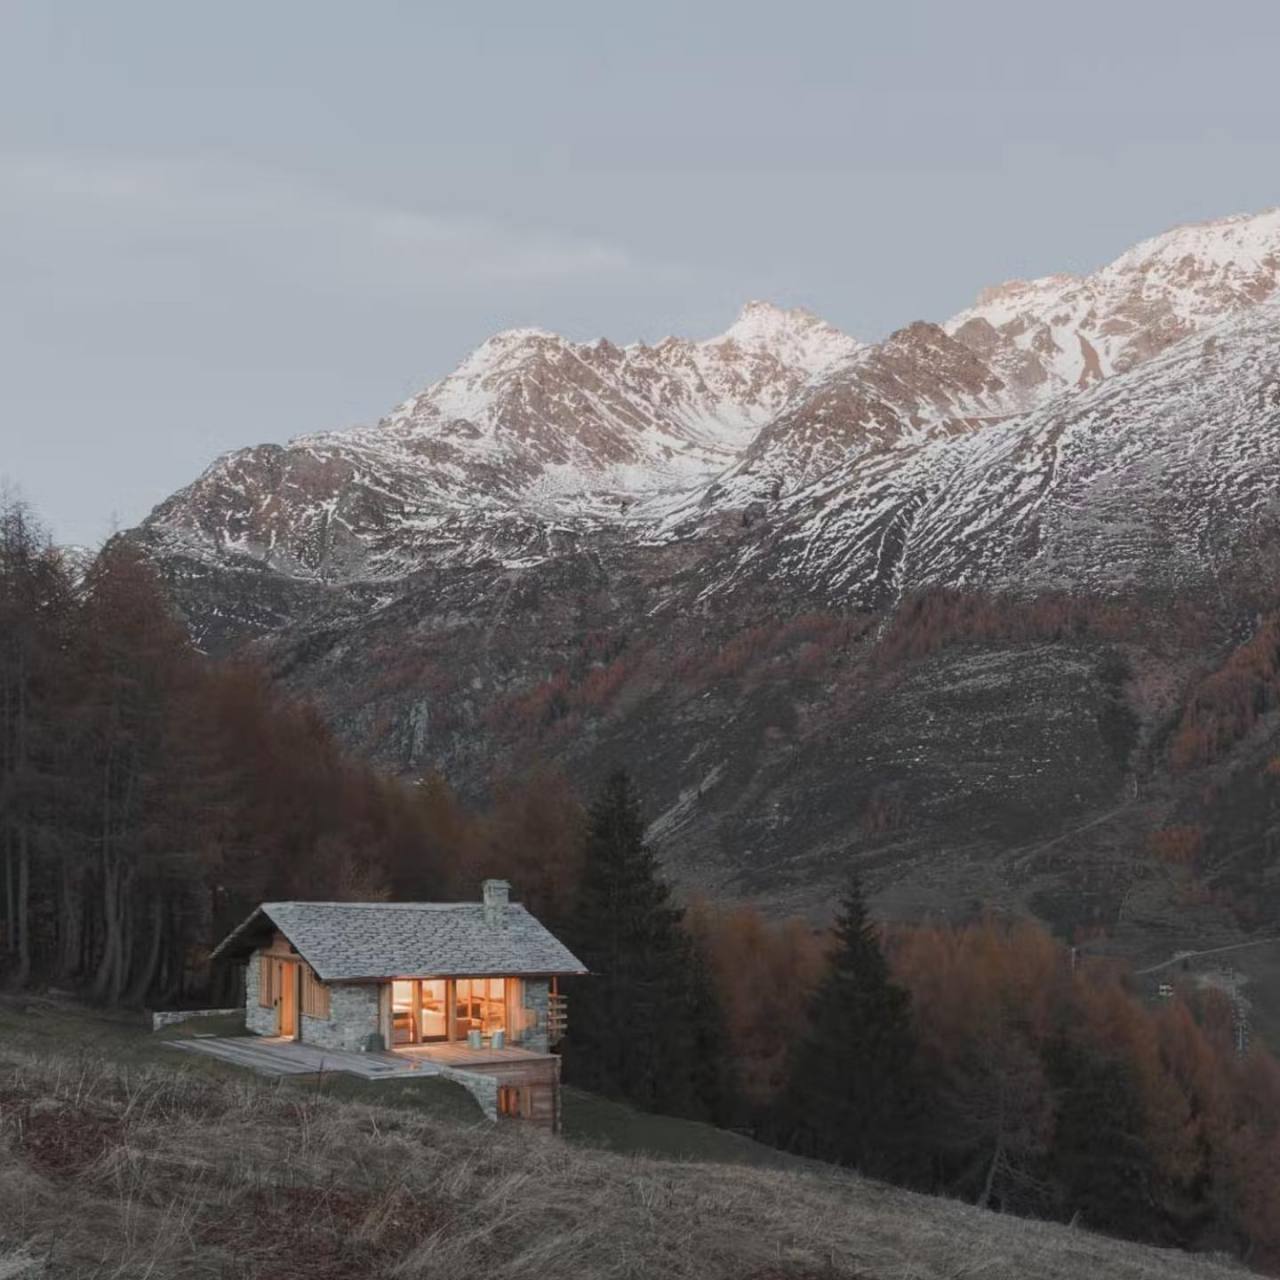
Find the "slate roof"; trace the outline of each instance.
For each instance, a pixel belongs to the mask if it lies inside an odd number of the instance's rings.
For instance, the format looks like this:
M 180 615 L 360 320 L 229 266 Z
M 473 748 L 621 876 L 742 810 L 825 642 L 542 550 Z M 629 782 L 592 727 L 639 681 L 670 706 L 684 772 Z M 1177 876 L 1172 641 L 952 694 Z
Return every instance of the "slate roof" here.
M 420 903 L 280 902 L 263 904 L 213 951 L 213 957 L 242 958 L 262 944 L 262 935 L 278 928 L 323 981 L 342 981 L 363 978 L 583 974 L 587 968 L 520 904 L 506 904 L 497 923 L 488 923 L 483 903 Z

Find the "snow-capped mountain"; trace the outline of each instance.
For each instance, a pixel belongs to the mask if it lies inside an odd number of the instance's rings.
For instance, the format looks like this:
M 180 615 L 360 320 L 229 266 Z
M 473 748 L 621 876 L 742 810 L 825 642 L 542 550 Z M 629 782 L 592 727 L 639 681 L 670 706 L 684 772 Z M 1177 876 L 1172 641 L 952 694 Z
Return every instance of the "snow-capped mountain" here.
M 736 507 L 764 498 L 776 499 L 806 487 L 835 466 L 854 466 L 870 456 L 961 433 L 1016 413 L 1018 401 L 988 364 L 938 326 L 919 321 L 834 366 L 802 389 L 744 448 L 738 461 L 718 477 L 710 490 L 698 496 L 699 506 Z M 678 507 L 668 523 L 684 514 Z
M 1156 520 L 1169 494 L 1144 484 L 1159 439 L 1169 458 L 1202 438 L 1201 417 L 1214 407 L 1199 394 L 1248 349 L 1254 374 L 1265 362 L 1280 267 L 1280 210 L 1175 229 L 1141 244 L 1089 277 L 1053 276 L 998 287 L 942 326 L 918 322 L 875 344 L 860 343 L 809 313 L 753 301 L 719 337 L 619 346 L 605 339 L 580 344 L 536 329 L 503 332 L 375 425 L 232 452 L 154 511 L 139 533 L 160 561 L 200 565 L 201 582 L 231 563 L 306 583 L 381 581 L 381 600 L 394 597 L 394 582 L 430 566 L 484 562 L 526 566 L 599 536 L 641 546 L 707 538 L 708 553 L 725 528 L 767 516 L 776 530 L 769 571 L 790 572 L 797 563 L 833 597 L 881 600 L 886 583 L 985 579 L 1008 545 L 1035 547 L 1041 569 L 1068 550 L 1050 551 L 1047 530 L 1097 523 L 1111 493 L 1119 493 L 1126 520 Z M 1246 416 L 1202 463 L 1211 471 L 1242 467 L 1247 474 L 1222 479 L 1223 493 L 1261 483 Z M 1096 425 L 1097 482 L 1078 492 L 1066 484 L 1074 443 L 1088 434 L 1080 414 Z M 1213 532 L 1191 532 L 1204 513 L 1188 511 L 1186 533 L 1196 547 L 1238 528 L 1244 509 L 1217 508 Z M 1129 556 L 1098 546 L 1117 583 L 1142 570 Z M 1232 404 L 1249 372 L 1242 367 L 1221 383 L 1221 404 Z M 1217 359 L 1200 356 L 1194 335 L 1212 330 Z M 1141 409 L 1118 413 L 1121 395 L 1138 396 Z M 1161 546 L 1183 545 L 1176 527 Z
M 1028 413 L 957 435 L 905 442 L 892 452 L 848 458 L 798 494 L 777 504 L 769 536 L 769 572 L 781 580 L 793 575 L 830 596 L 883 606 L 907 591 L 935 583 L 1023 591 L 1053 589 L 1106 594 L 1195 586 L 1247 548 L 1260 523 L 1280 515 L 1280 300 L 1278 296 L 1182 340 L 1151 359 L 1074 395 L 1065 394 Z M 754 567 L 757 557 L 744 551 L 741 561 Z
M 429 559 L 446 549 L 481 554 L 490 549 L 456 530 L 483 517 L 522 544 L 534 527 L 566 521 L 588 526 L 618 519 L 639 499 L 695 491 L 731 464 L 806 386 L 860 355 L 865 347 L 809 313 L 753 301 L 725 333 L 703 342 L 668 338 L 657 344 L 576 343 L 539 330 L 509 330 L 485 342 L 456 369 L 371 427 L 300 437 L 286 446 L 262 446 L 228 454 L 152 514 L 146 527 L 175 549 L 200 556 L 247 555 L 283 572 L 306 576 L 386 575 L 410 569 L 426 540 Z
M 1096 273 L 1001 286 L 943 325 L 919 321 L 876 343 L 859 343 L 810 314 L 753 302 L 719 337 L 621 346 L 523 330 L 496 335 L 450 373 L 373 425 L 225 455 L 130 534 L 155 561 L 200 645 L 219 653 L 250 640 L 279 681 L 320 704 L 346 742 L 389 768 L 416 774 L 435 769 L 475 796 L 536 762 L 562 764 L 585 789 L 611 764 L 626 762 L 653 800 L 656 833 L 674 875 L 714 891 L 819 909 L 852 859 L 901 912 L 942 912 L 975 899 L 1033 911 L 1066 930 L 1091 929 L 1151 880 L 1141 852 L 1153 825 L 1185 822 L 1176 804 L 1207 792 L 1164 771 L 1162 744 L 1195 685 L 1280 597 L 1280 211 L 1176 229 L 1136 247 Z M 1026 868 L 1040 840 L 1053 857 L 1032 875 Z M 1280 753 L 1280 738 L 1248 746 L 1264 761 Z M 897 626 L 921 643 L 891 647 Z M 1172 907 L 1147 898 L 1148 921 Z M 1249 706 L 1272 695 L 1248 685 Z M 1040 608 L 1029 624 L 1005 615 Z
M 946 322 L 946 330 L 984 359 L 1028 407 L 1065 389 L 1078 389 L 1130 368 L 1225 315 L 1255 305 L 1273 294 L 1280 283 L 1280 211 L 1279 207 L 1255 216 L 1241 215 L 1180 227 L 1142 242 L 1099 271 L 1084 277 L 1057 274 L 1030 281 L 1013 281 L 983 291 L 975 305 Z
M 623 495 L 688 484 L 729 463 L 801 387 L 857 354 L 861 346 L 808 313 L 757 302 L 746 305 L 735 324 L 718 337 L 697 343 L 669 337 L 655 346 L 639 344 L 619 348 L 605 339 L 581 345 L 542 331 L 518 330 L 500 334 L 484 344 L 455 371 L 403 405 L 374 430 L 384 442 L 389 437 L 410 452 L 445 452 L 465 467 L 468 457 L 511 470 L 511 496 L 573 494 L 613 489 Z

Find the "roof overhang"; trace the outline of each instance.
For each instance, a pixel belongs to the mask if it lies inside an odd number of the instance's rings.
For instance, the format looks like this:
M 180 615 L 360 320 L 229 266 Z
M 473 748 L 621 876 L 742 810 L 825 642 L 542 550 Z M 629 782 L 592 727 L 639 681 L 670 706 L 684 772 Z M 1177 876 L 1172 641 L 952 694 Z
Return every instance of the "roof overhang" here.
M 548 978 L 572 976 L 587 976 L 590 972 L 585 969 L 546 971 L 535 971 L 504 969 L 487 970 L 481 969 L 467 969 L 458 971 L 387 975 L 345 976 L 338 978 L 320 979 L 327 985 L 363 984 L 394 981 L 421 981 L 466 978 L 511 978 L 515 979 Z
M 263 905 L 259 905 L 250 915 L 213 949 L 210 955 L 210 960 L 246 960 L 278 931 L 288 939 L 288 935 L 272 918 Z M 290 938 L 290 943 L 302 958 L 307 958 Z

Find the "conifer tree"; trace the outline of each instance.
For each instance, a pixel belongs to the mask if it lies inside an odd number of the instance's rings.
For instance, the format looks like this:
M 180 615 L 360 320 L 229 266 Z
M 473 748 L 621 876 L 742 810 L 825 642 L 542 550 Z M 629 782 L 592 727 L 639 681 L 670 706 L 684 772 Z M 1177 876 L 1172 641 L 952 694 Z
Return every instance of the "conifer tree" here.
M 903 1177 L 908 1171 L 915 1112 L 913 1080 L 915 1052 L 908 993 L 893 982 L 875 930 L 868 916 L 859 884 L 854 879 L 844 897 L 835 928 L 836 946 L 829 968 L 812 997 L 809 1031 L 793 1051 L 787 1083 L 766 1127 L 773 1140 L 800 1153 L 845 1164 L 872 1175 Z
M 716 982 L 716 977 L 704 944 L 695 936 L 681 932 L 686 955 L 684 995 L 692 1037 L 689 1052 L 692 1096 L 699 1111 L 705 1118 L 718 1125 L 727 1126 L 737 1122 L 741 1099 L 738 1076 L 734 1066 L 727 1016 Z
M 659 878 L 657 861 L 646 841 L 637 796 L 625 771 L 611 774 L 588 813 L 583 872 L 567 940 L 591 973 L 571 984 L 569 1030 L 565 1045 L 566 1077 L 581 1088 L 624 1099 L 650 1110 L 707 1118 L 725 1113 L 725 1037 L 713 1034 L 723 1024 L 714 991 L 681 928 L 682 912 L 671 903 L 669 887 Z
M 1176 1243 L 1178 1238 L 1159 1203 L 1157 1166 L 1144 1133 L 1142 1102 L 1129 1068 L 1122 1061 L 1085 1044 L 1076 1043 L 1064 1033 L 1044 1050 L 1049 1079 L 1057 1097 L 1057 1115 L 1047 1165 L 1060 1197 L 1063 1217 L 1077 1217 L 1092 1229 L 1165 1244 Z

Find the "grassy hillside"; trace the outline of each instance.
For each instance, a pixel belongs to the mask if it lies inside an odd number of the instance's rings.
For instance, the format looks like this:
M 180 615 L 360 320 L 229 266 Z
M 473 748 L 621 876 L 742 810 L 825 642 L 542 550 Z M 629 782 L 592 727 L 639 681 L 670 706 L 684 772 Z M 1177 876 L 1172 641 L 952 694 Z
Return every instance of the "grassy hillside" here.
M 1058 1226 L 1016 1220 L 892 1189 L 835 1171 L 715 1162 L 714 1133 L 693 1125 L 684 1131 L 701 1161 L 629 1155 L 476 1121 L 456 1095 L 398 1094 L 381 1081 L 338 1097 L 331 1087 L 265 1082 L 208 1059 L 174 1053 L 134 1023 L 41 1006 L 0 1007 L 0 1276 L 109 1276 L 124 1280 L 231 1277 L 312 1280 L 374 1276 L 523 1278 L 732 1277 L 736 1280 L 925 1280 L 1121 1277 L 1134 1280 L 1205 1280 L 1242 1274 L 1227 1264 L 1129 1245 Z M 579 1096 L 569 1102 L 570 1128 L 616 1147 L 645 1145 L 635 1116 Z M 682 1150 L 681 1125 L 655 1123 L 655 1148 Z M 741 1162 L 752 1144 L 721 1134 Z

